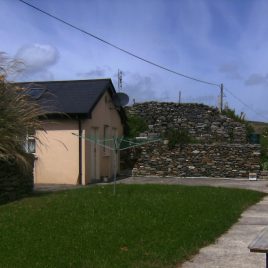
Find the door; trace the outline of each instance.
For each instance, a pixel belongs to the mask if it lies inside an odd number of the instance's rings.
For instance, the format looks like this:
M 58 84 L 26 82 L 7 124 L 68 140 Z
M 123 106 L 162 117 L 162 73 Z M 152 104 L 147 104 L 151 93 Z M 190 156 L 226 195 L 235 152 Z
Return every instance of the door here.
M 91 181 L 91 182 L 99 179 L 99 147 L 97 143 L 98 137 L 98 128 L 93 127 L 92 129 L 91 127 L 91 136 L 90 134 L 91 140 L 91 158 L 90 156 L 91 161 L 90 165 L 91 173 L 90 171 L 91 177 L 90 175 Z
M 112 160 L 110 164 L 111 166 L 112 174 L 110 175 L 114 176 L 114 174 L 118 172 L 119 160 L 119 156 L 118 158 L 119 152 L 119 150 L 116 155 L 116 151 L 113 151 L 112 153 L 112 157 L 111 161 Z M 117 130 L 116 128 L 112 128 L 112 138 L 116 140 L 115 141 L 117 144 L 118 147 L 118 140 L 117 142 L 118 135 Z M 115 149 L 115 145 L 113 144 L 112 143 L 112 147 Z M 113 140 L 112 142 L 114 142 Z

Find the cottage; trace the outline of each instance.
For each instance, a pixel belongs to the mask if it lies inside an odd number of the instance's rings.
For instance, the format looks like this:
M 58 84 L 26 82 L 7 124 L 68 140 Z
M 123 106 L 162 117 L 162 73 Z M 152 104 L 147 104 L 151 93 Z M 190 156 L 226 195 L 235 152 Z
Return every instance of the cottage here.
M 36 136 L 35 144 L 28 139 L 28 144 L 35 153 L 36 158 L 34 172 L 34 179 L 35 183 L 76 184 L 80 184 L 84 185 L 101 180 L 101 178 L 113 176 L 113 153 L 109 150 L 83 137 L 94 137 L 94 139 L 106 140 L 112 137 L 123 136 L 123 131 L 124 113 L 122 107 L 116 107 L 112 100 L 116 92 L 110 79 L 98 79 L 96 80 L 56 81 L 25 83 L 21 83 L 22 87 L 27 87 L 32 97 L 38 101 L 47 111 L 48 118 L 44 120 L 44 131 L 37 131 Z

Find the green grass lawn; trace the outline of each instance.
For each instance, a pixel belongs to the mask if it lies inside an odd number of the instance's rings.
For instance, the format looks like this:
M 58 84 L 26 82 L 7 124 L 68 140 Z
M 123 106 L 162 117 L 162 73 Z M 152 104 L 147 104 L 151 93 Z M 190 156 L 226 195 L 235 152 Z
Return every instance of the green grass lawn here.
M 117 185 L 117 195 L 113 196 L 112 186 L 97 186 L 41 195 L 0 206 L 0 267 L 25 267 L 29 268 L 40 267 L 98 267 L 102 268 L 121 267 L 174 267 L 188 257 L 197 252 L 200 247 L 212 242 L 235 223 L 244 209 L 260 200 L 265 194 L 245 190 L 203 187 L 172 186 L 154 185 Z

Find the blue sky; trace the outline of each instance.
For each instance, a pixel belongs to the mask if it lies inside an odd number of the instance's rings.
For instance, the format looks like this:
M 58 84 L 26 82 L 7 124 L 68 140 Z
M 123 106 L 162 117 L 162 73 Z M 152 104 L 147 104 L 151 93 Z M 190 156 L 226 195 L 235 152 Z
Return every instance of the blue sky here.
M 149 60 L 181 73 L 218 84 L 222 83 L 230 91 L 225 91 L 224 101 L 238 112 L 244 111 L 248 119 L 268 122 L 268 19 L 268 0 L 150 0 L 144 1 L 118 0 L 56 0 L 26 0 L 30 3 L 114 44 Z M 129 94 L 131 100 L 142 101 L 147 100 L 178 101 L 180 90 L 182 102 L 201 102 L 214 106 L 218 103 L 219 88 L 189 80 L 162 70 L 131 57 L 42 14 L 16 0 L 0 0 L 0 51 L 6 52 L 9 57 L 21 59 L 24 63 L 24 70 L 13 79 L 20 81 L 61 80 L 103 78 L 112 78 L 115 86 L 117 86 L 117 69 L 123 70 L 123 91 Z M 249 106 L 244 105 L 232 96 L 231 92 Z

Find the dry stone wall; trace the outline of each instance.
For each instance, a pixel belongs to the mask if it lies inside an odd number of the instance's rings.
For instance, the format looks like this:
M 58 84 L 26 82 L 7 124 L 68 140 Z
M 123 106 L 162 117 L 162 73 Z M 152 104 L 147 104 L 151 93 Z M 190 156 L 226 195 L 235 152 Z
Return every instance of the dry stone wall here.
M 195 144 L 176 145 L 173 149 L 169 149 L 168 145 L 162 142 L 158 144 L 152 143 L 142 147 L 138 154 L 134 155 L 135 163 L 132 172 L 132 176 L 171 176 L 194 177 L 247 177 L 250 172 L 260 173 L 260 146 L 248 144 L 246 134 L 246 129 L 244 125 L 226 116 L 219 113 L 217 109 L 201 104 L 188 104 L 168 103 L 147 102 L 136 104 L 127 108 L 127 113 L 131 115 L 137 115 L 143 118 L 149 126 L 149 130 L 142 135 L 153 136 L 161 135 L 170 129 L 186 129 L 196 142 Z
M 260 146 L 258 145 L 245 144 L 241 145 L 237 144 L 188 144 L 181 147 L 178 145 L 172 149 L 168 149 L 168 145 L 162 143 L 154 144 L 152 143 L 142 147 L 141 153 L 132 171 L 132 176 L 167 176 L 190 177 L 200 177 L 204 176 L 209 177 L 224 177 L 228 178 L 241 177 L 248 177 L 249 172 L 254 172 L 259 173 L 260 169 L 259 159 L 260 157 Z
M 246 129 L 244 125 L 231 119 L 226 116 L 219 113 L 217 109 L 201 104 L 187 104 L 171 103 L 149 102 L 139 103 L 127 108 L 127 112 L 131 115 L 137 115 L 143 118 L 149 126 L 149 129 L 146 134 L 159 133 L 163 133 L 169 129 L 173 128 L 178 129 L 186 129 L 192 137 L 201 143 L 211 143 L 215 142 L 228 143 L 238 143 L 240 144 L 247 143 L 246 134 Z

